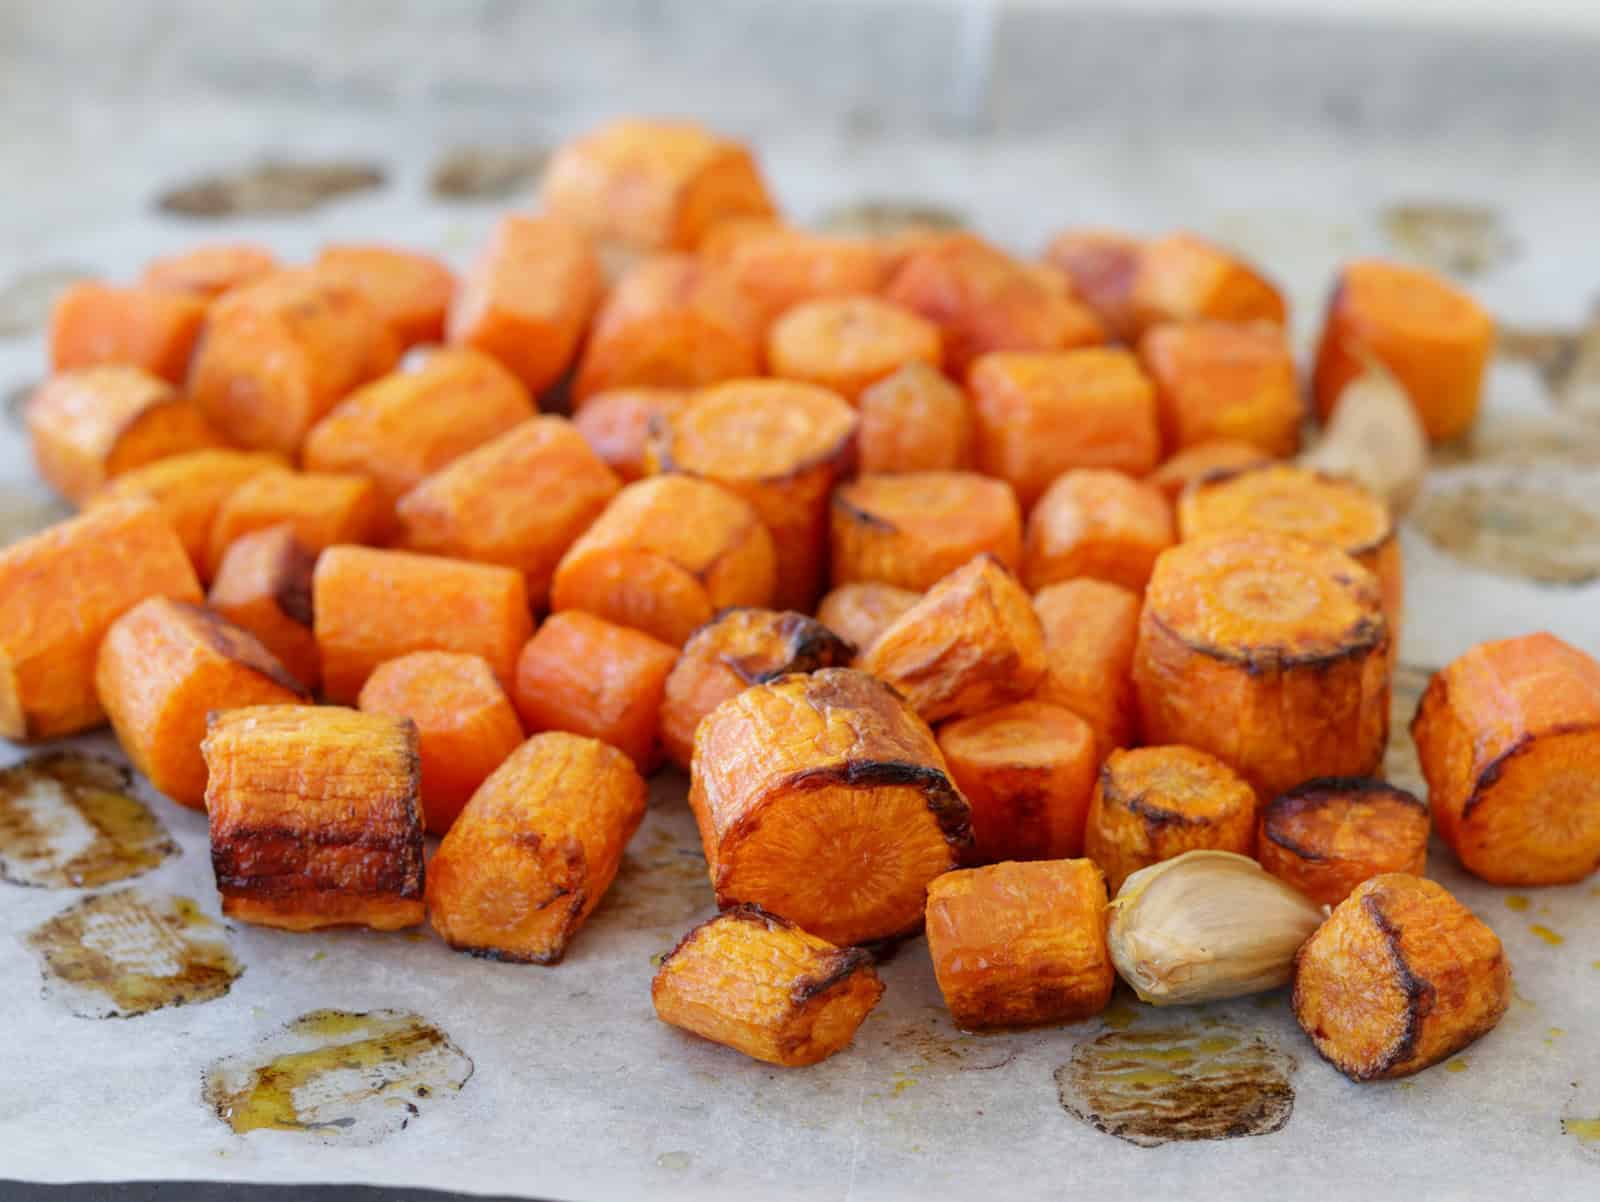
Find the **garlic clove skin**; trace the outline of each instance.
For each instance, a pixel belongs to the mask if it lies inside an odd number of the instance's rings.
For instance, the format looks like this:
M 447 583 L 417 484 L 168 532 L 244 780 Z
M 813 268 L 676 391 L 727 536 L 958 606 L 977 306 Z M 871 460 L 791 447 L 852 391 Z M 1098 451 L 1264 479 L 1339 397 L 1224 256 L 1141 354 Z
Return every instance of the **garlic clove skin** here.
M 1263 869 L 1253 859 L 1224 851 L 1198 850 L 1143 868 L 1130 876 L 1109 906 L 1108 943 L 1115 968 L 1143 1001 L 1157 1006 L 1195 1004 L 1252 994 L 1288 984 L 1296 951 L 1324 920 L 1327 911 Z
M 1423 425 L 1402 386 L 1381 363 L 1370 361 L 1365 372 L 1345 386 L 1319 443 L 1299 457 L 1299 464 L 1336 477 L 1353 480 L 1386 501 L 1396 518 L 1404 514 L 1418 495 L 1429 462 L 1429 445 Z

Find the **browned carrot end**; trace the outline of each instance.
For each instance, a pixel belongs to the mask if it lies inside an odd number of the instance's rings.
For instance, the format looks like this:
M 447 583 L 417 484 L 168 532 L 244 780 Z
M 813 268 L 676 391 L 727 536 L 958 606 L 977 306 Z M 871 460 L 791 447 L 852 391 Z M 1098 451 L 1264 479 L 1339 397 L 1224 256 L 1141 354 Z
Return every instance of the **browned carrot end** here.
M 1097 760 L 1103 760 L 1112 749 L 1133 745 L 1137 726 L 1137 708 L 1132 679 L 1132 667 L 1139 626 L 1140 598 L 1128 590 L 1102 581 L 1085 578 L 1052 585 L 1038 592 L 1032 601 L 1045 636 L 1046 667 L 1033 695 L 1037 700 L 1064 707 L 1088 722 L 1095 733 Z
M 447 313 L 456 287 L 454 273 L 439 259 L 419 252 L 378 244 L 339 244 L 324 246 L 314 264 L 320 274 L 362 293 L 391 330 L 402 347 L 443 340 Z
M 831 236 L 782 225 L 769 218 L 747 217 L 721 222 L 699 243 L 699 256 L 717 267 L 757 306 L 765 325 L 798 306 L 818 301 L 876 293 L 884 282 L 889 264 L 884 249 L 871 239 Z
M 912 472 L 886 475 L 865 475 L 836 487 L 830 510 L 832 578 L 836 585 L 870 580 L 921 593 L 978 554 L 990 554 L 1011 570 L 1021 568 L 1022 520 L 1014 493 L 1006 483 L 969 472 Z
M 1253 444 L 1229 440 L 1210 440 L 1186 448 L 1169 457 L 1143 479 L 1163 493 L 1172 504 L 1176 505 L 1184 491 L 1192 484 L 1214 474 L 1223 475 L 1271 463 L 1271 458 Z
M 597 394 L 584 401 L 572 418 L 573 424 L 595 453 L 625 484 L 640 479 L 648 473 L 647 458 L 648 430 L 653 419 L 667 422 L 690 403 L 695 394 L 683 389 L 624 388 Z
M 1336 906 L 1365 880 L 1391 872 L 1423 875 L 1431 825 L 1426 805 L 1405 790 L 1371 778 L 1320 778 L 1306 782 L 1273 799 L 1261 812 L 1256 852 L 1263 867 L 1321 905 Z
M 839 586 L 824 596 L 819 604 L 816 617 L 821 624 L 855 647 L 858 653 L 871 645 L 884 630 L 920 599 L 920 593 L 876 582 L 859 582 Z
M 207 302 L 197 297 L 156 287 L 119 287 L 89 282 L 72 285 L 59 296 L 52 311 L 49 334 L 51 370 L 61 372 L 100 366 L 137 367 L 176 386 L 183 383 L 207 317 Z
M 1201 321 L 1157 326 L 1148 331 L 1138 344 L 1141 364 L 1154 383 L 1166 451 L 1170 453 L 1217 439 L 1248 442 L 1272 457 L 1286 457 L 1298 451 L 1302 410 L 1293 355 L 1282 327 L 1272 322 L 1237 323 Z
M 1141 593 L 1160 553 L 1176 540 L 1171 506 L 1159 490 L 1119 472 L 1097 469 L 1078 469 L 1063 473 L 1046 491 L 1030 513 L 1027 524 L 1023 576 L 1028 588 L 1035 591 L 1059 582 L 1081 577 L 1100 579 Z
M 862 390 L 856 401 L 861 416 L 858 437 L 858 469 L 865 474 L 969 469 L 972 463 L 975 434 L 973 407 L 965 393 L 936 367 L 915 359 Z
M 773 324 L 767 335 L 767 362 L 772 375 L 822 386 L 855 403 L 866 389 L 913 361 L 937 366 L 942 362 L 941 335 L 937 325 L 902 307 L 868 295 L 809 301 L 791 308 Z
M 1116 231 L 1093 229 L 1065 230 L 1053 237 L 1045 251 L 1044 260 L 1066 275 L 1074 291 L 1095 313 L 1110 334 L 1120 341 L 1132 341 L 1138 327 L 1131 305 L 1143 244 L 1140 239 Z
M 246 534 L 231 543 L 211 584 L 206 604 L 219 616 L 254 635 L 303 686 L 316 689 L 321 681 L 320 657 L 313 628 L 312 578 L 317 556 L 296 538 L 293 528 L 285 524 Z
M 255 474 L 235 488 L 221 504 L 211 528 L 207 578 L 213 577 L 232 542 L 246 534 L 287 524 L 301 543 L 315 554 L 336 544 L 363 544 L 375 542 L 383 520 L 379 488 L 367 476 L 345 473 L 271 471 Z
M 1180 232 L 1146 242 L 1141 251 L 1130 302 L 1135 324 L 1140 334 L 1159 323 L 1210 320 L 1229 322 L 1267 321 L 1280 326 L 1287 323 L 1287 305 L 1275 285 L 1244 260 L 1229 251 L 1192 233 Z
M 145 287 L 190 294 L 207 300 L 214 299 L 230 289 L 252 283 L 273 273 L 279 267 L 276 258 L 268 247 L 246 242 L 205 244 L 151 260 L 146 266 L 140 282 Z

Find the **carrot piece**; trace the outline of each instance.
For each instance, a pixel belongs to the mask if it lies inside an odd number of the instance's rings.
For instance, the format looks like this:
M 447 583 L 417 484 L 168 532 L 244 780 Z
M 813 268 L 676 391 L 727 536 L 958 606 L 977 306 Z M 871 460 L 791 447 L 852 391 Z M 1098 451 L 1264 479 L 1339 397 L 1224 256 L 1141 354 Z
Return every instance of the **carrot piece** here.
M 158 509 L 144 501 L 98 507 L 0 550 L 0 735 L 12 740 L 41 739 L 76 733 L 99 724 L 106 717 L 94 690 L 95 659 L 101 639 L 116 619 L 148 597 L 162 596 L 198 603 L 202 598 L 194 572 L 175 534 Z
M 967 472 L 917 472 L 863 476 L 836 487 L 831 504 L 832 580 L 837 584 L 859 581 L 875 581 L 921 592 L 978 554 L 988 554 L 1013 571 L 1021 564 L 1022 524 L 1015 496 L 1007 483 Z
M 52 312 L 49 336 L 52 371 L 59 372 L 108 365 L 139 368 L 175 386 L 184 382 L 195 346 L 206 323 L 207 309 L 205 301 L 190 295 L 149 287 L 122 288 L 94 282 L 74 284 L 59 295 Z
M 870 953 L 860 948 L 842 949 L 750 904 L 733 908 L 693 928 L 664 959 L 652 982 L 652 1001 L 660 1020 L 765 1062 L 791 1068 L 816 1064 L 843 1049 L 884 992 Z
M 390 330 L 362 294 L 303 269 L 280 272 L 225 294 L 212 305 L 205 339 L 196 356 L 188 387 L 196 404 L 223 436 L 243 447 L 296 455 L 309 429 L 354 388 L 393 369 L 400 350 Z
M 1140 333 L 1160 323 L 1208 320 L 1235 322 L 1262 320 L 1281 326 L 1287 324 L 1287 304 L 1273 283 L 1236 255 L 1192 233 L 1179 232 L 1145 242 L 1139 256 L 1130 301 L 1135 325 Z
M 1370 775 L 1379 767 L 1387 741 L 1390 685 L 1389 638 L 1377 580 L 1349 556 L 1329 545 L 1263 532 L 1244 532 L 1185 541 L 1161 555 L 1146 592 L 1133 671 L 1144 738 L 1154 744 L 1180 743 L 1212 753 L 1242 775 L 1262 797 L 1271 797 L 1311 777 Z
M 377 487 L 369 478 L 360 475 L 276 470 L 254 475 L 234 489 L 220 507 L 211 530 L 207 578 L 214 576 L 232 542 L 245 534 L 283 524 L 289 525 L 299 541 L 313 553 L 343 542 L 358 544 L 374 542 L 381 525 L 381 502 Z
M 380 663 L 414 651 L 438 650 L 482 655 L 507 690 L 515 677 L 517 656 L 533 631 L 522 575 L 509 569 L 402 552 L 341 545 L 322 552 L 313 575 L 314 627 L 322 665 L 324 694 L 333 702 L 354 702 L 367 678 Z
M 977 461 L 981 471 L 1011 482 L 1021 505 L 1027 510 L 1060 473 L 1075 468 L 1104 468 L 1141 476 L 1154 468 L 1159 458 L 1160 441 L 1153 388 L 1132 354 L 1115 348 L 1049 353 L 1000 352 L 983 356 L 973 364 L 967 380 L 977 418 Z
M 703 718 L 724 701 L 749 687 L 792 673 L 810 672 L 826 667 L 848 667 L 856 649 L 817 620 L 796 612 L 754 608 L 727 609 L 689 638 L 666 680 L 660 712 L 660 736 L 669 759 L 688 770 L 692 756 L 695 732 Z
M 978 713 L 1028 696 L 1042 677 L 1046 663 L 1042 627 L 1024 590 L 996 558 L 984 553 L 942 579 L 883 632 L 858 660 L 860 667 L 895 687 L 923 719 L 930 722 Z
M 607 464 L 625 484 L 646 476 L 648 430 L 653 418 L 667 423 L 690 403 L 695 394 L 683 389 L 625 388 L 599 393 L 587 399 L 573 415 L 572 422 L 599 458 Z
M 759 310 L 721 270 L 686 254 L 649 258 L 626 273 L 607 297 L 593 323 L 571 389 L 578 408 L 595 394 L 624 387 L 697 388 L 724 380 L 758 375 L 762 364 L 762 326 Z
M 350 924 L 391 931 L 423 922 L 423 834 L 416 731 L 408 720 L 330 706 L 255 706 L 214 715 L 201 748 L 209 775 L 204 796 L 209 817 L 212 862 L 224 915 L 250 923 L 298 931 Z
M 409 719 L 417 726 L 421 798 L 427 832 L 444 835 L 477 789 L 525 740 L 514 706 L 487 663 L 481 656 L 440 652 L 414 652 L 383 663 L 373 671 L 359 693 L 358 707 L 361 711 Z
M 1101 1012 L 1109 1002 L 1116 977 L 1106 940 L 1106 886 L 1098 868 L 1086 858 L 1035 862 L 1009 862 L 948 873 L 929 884 L 926 913 L 928 945 L 940 991 L 956 1025 L 973 1030 L 1079 1021 Z
M 1312 381 L 1312 392 L 1320 419 L 1328 421 L 1346 387 L 1365 372 L 1374 359 L 1393 373 L 1417 411 L 1429 438 L 1436 442 L 1455 438 L 1471 427 L 1479 409 L 1485 372 L 1495 339 L 1494 319 L 1471 297 L 1432 272 L 1377 260 L 1361 260 L 1345 264 L 1329 299 Z
M 1165 448 L 1169 454 L 1208 441 L 1223 439 L 1252 443 L 1271 457 L 1287 457 L 1299 449 L 1302 409 L 1294 360 L 1284 329 L 1270 322 L 1233 323 L 1201 321 L 1159 325 L 1146 332 L 1138 345 L 1141 365 L 1154 384 Z
M 646 634 L 579 611 L 566 611 L 550 615 L 522 650 L 517 662 L 513 699 L 528 731 L 563 730 L 599 739 L 627 754 L 642 773 L 652 772 L 659 762 L 658 725 L 666 681 L 677 659 L 676 649 Z
M 971 806 L 974 843 L 970 862 L 980 864 L 1012 860 L 1044 860 L 1069 858 L 1083 855 L 1084 826 L 1098 761 L 1093 731 L 1082 719 L 1063 708 L 1029 699 L 945 724 L 937 735 L 950 775 Z
M 222 618 L 251 633 L 278 659 L 296 680 L 312 690 L 320 684 L 321 670 L 312 617 L 312 576 L 317 556 L 298 540 L 291 525 L 282 524 L 241 536 L 229 545 L 211 585 L 206 604 Z
M 253 635 L 197 604 L 152 596 L 113 622 L 100 646 L 95 671 L 95 690 L 125 753 L 156 789 L 183 806 L 204 808 L 207 775 L 200 745 L 206 733 L 208 714 L 247 706 L 309 704 L 310 694 Z
M 388 533 L 394 528 L 393 507 L 400 497 L 446 465 L 534 416 L 536 409 L 520 382 L 490 356 L 467 348 L 435 351 L 416 370 L 391 373 L 354 392 L 311 429 L 303 447 L 303 465 L 311 471 L 357 473 L 371 478 L 377 486 L 384 511 L 382 527 Z
M 1103 870 L 1110 893 L 1115 896 L 1129 876 L 1143 868 L 1194 850 L 1230 851 L 1249 857 L 1255 849 L 1257 798 L 1249 784 L 1216 757 L 1190 747 L 1171 745 L 1112 751 L 1101 766 L 1088 810 L 1085 834 L 1085 854 Z
M 1023 577 L 1030 591 L 1080 576 L 1102 579 L 1137 592 L 1143 591 L 1158 555 L 1176 540 L 1171 506 L 1157 489 L 1118 472 L 1100 469 L 1078 469 L 1065 472 L 1047 489 L 1028 516 Z
M 861 419 L 858 434 L 858 467 L 862 473 L 885 473 L 968 469 L 972 464 L 975 434 L 973 408 L 965 393 L 936 368 L 915 359 L 863 390 L 856 400 Z
M 690 122 L 617 120 L 560 147 L 544 175 L 542 199 L 545 210 L 586 226 L 596 237 L 613 239 L 643 251 L 692 250 L 717 223 L 744 216 L 763 217 L 776 212 L 754 160 L 746 147 Z
M 779 380 L 740 380 L 709 388 L 667 422 L 652 428 L 648 459 L 657 470 L 709 480 L 748 501 L 784 553 L 777 560 L 774 602 L 781 607 L 810 609 L 817 599 L 827 570 L 829 497 L 836 481 L 853 467 L 858 417 L 836 393 L 811 385 Z
M 1385 873 L 1400 872 L 1420 876 L 1425 869 L 1430 822 L 1427 806 L 1408 791 L 1371 778 L 1314 778 L 1278 796 L 1262 809 L 1258 825 L 1257 852 L 1261 866 L 1321 905 L 1336 906 L 1362 882 Z
M 458 459 L 405 494 L 397 507 L 400 525 L 399 545 L 412 550 L 510 567 L 523 573 L 531 605 L 543 609 L 548 599 L 553 575 L 563 555 L 605 508 L 620 488 L 616 477 L 592 451 L 570 422 L 555 416 L 540 416 L 525 422 Z
M 1191 484 L 1214 474 L 1223 475 L 1271 463 L 1272 459 L 1253 444 L 1229 440 L 1212 440 L 1193 445 L 1169 457 L 1143 480 L 1163 493 L 1171 504 L 1176 505 L 1184 492 Z
M 178 454 L 221 445 L 221 441 L 198 411 L 162 380 L 136 367 L 102 366 L 54 375 L 30 396 L 24 414 L 39 475 L 66 498 L 80 506 L 108 480 L 146 464 Z
M 147 265 L 139 283 L 145 287 L 190 294 L 208 300 L 213 299 L 234 288 L 250 284 L 271 274 L 279 268 L 276 257 L 268 247 L 246 242 L 208 244 L 153 259 Z
M 1045 250 L 1044 260 L 1066 275 L 1075 294 L 1089 306 L 1114 338 L 1126 342 L 1135 337 L 1137 326 L 1132 304 L 1133 290 L 1143 246 L 1141 239 L 1113 231 L 1094 229 L 1065 230 L 1054 236 Z
M 474 348 L 497 359 L 536 396 L 555 384 L 572 364 L 586 326 L 600 302 L 604 286 L 600 264 L 586 236 L 572 224 L 556 219 L 509 215 L 498 221 L 489 241 L 455 293 L 447 320 L 447 339 L 452 344 Z
M 973 235 L 957 235 L 938 239 L 911 253 L 883 291 L 885 299 L 919 314 L 941 328 L 945 366 L 953 375 L 963 375 L 974 360 L 993 350 L 1054 351 L 1103 343 L 1106 332 L 1091 310 L 1071 297 L 1070 291 Z
M 924 363 L 937 367 L 941 361 L 941 336 L 938 326 L 899 306 L 868 295 L 809 301 L 789 309 L 769 329 L 766 348 L 768 366 L 772 375 L 815 384 L 832 390 L 855 404 L 863 391 L 909 363 Z
M 1411 726 L 1438 831 L 1469 872 L 1500 885 L 1544 885 L 1578 881 L 1600 866 L 1600 665 L 1588 655 L 1549 634 L 1542 632 L 1474 647 L 1432 678 Z
M 680 648 L 692 632 L 726 606 L 769 606 L 776 586 L 776 554 L 771 536 L 752 507 L 741 498 L 713 484 L 681 475 L 652 477 L 624 487 L 561 559 L 551 585 L 552 609 L 580 609 L 641 630 L 673 646 Z
M 721 268 L 738 288 L 758 307 L 764 326 L 795 307 L 812 302 L 875 293 L 881 288 L 887 276 L 887 259 L 881 247 L 869 239 L 831 236 L 785 226 L 762 218 L 745 218 L 719 224 L 698 247 L 700 258 Z
M 402 348 L 443 340 L 447 314 L 455 289 L 455 276 L 448 266 L 434 256 L 380 244 L 339 244 L 324 246 L 314 263 L 318 273 L 363 294 L 388 326 Z
M 1387 1080 L 1410 1075 L 1445 1059 L 1496 1027 L 1512 997 L 1511 971 L 1498 937 L 1438 883 L 1405 874 L 1385 874 L 1362 883 L 1302 946 L 1295 961 L 1292 1001 L 1296 1017 L 1321 1055 L 1353 1081 Z
M 1132 745 L 1136 734 L 1137 708 L 1133 687 L 1132 667 L 1140 617 L 1140 598 L 1133 592 L 1103 581 L 1084 578 L 1044 587 L 1032 600 L 1045 636 L 1046 668 L 1034 693 L 1035 699 L 1068 709 L 1090 724 L 1096 739 L 1098 761 L 1113 749 Z
M 918 928 L 928 882 L 953 867 L 970 841 L 968 805 L 949 779 L 933 735 L 891 688 L 858 671 L 830 668 L 750 687 L 722 704 L 701 722 L 696 733 L 690 796 L 719 906 L 754 903 L 840 946 L 898 937 Z

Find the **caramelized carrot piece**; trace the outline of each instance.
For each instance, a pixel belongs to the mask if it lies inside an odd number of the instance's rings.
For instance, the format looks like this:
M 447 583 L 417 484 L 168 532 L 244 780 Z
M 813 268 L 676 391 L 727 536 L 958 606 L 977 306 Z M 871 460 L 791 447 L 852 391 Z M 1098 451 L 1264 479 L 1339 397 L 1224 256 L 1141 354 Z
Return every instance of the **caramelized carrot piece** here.
M 1158 555 L 1176 540 L 1171 506 L 1156 488 L 1118 472 L 1100 469 L 1078 469 L 1063 473 L 1047 490 L 1028 515 L 1023 576 L 1028 588 L 1036 591 L 1054 583 L 1080 577 L 1102 579 L 1137 592 L 1143 591 Z
M 1196 444 L 1174 454 L 1143 479 L 1154 486 L 1175 506 L 1190 484 L 1214 474 L 1223 475 L 1271 463 L 1272 459 L 1253 444 L 1229 440 L 1214 440 Z
M 1130 302 L 1135 324 L 1140 333 L 1160 323 L 1208 320 L 1235 322 L 1262 320 L 1281 326 L 1287 323 L 1287 306 L 1276 286 L 1242 259 L 1209 241 L 1191 233 L 1180 232 L 1145 242 L 1139 257 Z
M 1035 699 L 1064 707 L 1087 721 L 1095 733 L 1098 762 L 1113 749 L 1133 745 L 1137 723 L 1137 707 L 1133 689 L 1132 668 L 1141 608 L 1139 595 L 1105 581 L 1083 578 L 1049 586 L 1039 591 L 1032 602 L 1045 636 L 1046 668 L 1034 693 Z
M 140 282 L 145 287 L 190 294 L 207 300 L 214 299 L 231 289 L 252 283 L 273 273 L 279 267 L 276 258 L 268 247 L 246 242 L 207 244 L 151 260 L 146 267 Z
M 859 582 L 841 585 L 824 596 L 818 606 L 817 621 L 851 644 L 860 652 L 870 646 L 883 631 L 921 598 L 919 593 L 876 582 Z
M 572 422 L 597 456 L 613 470 L 624 484 L 646 476 L 648 429 L 653 418 L 667 423 L 693 400 L 694 392 L 682 389 L 626 388 L 604 392 L 588 398 L 574 414 Z
M 1143 246 L 1141 239 L 1113 231 L 1094 229 L 1073 229 L 1056 234 L 1045 250 L 1045 261 L 1066 274 L 1074 293 L 1093 310 L 1112 337 L 1125 342 L 1133 340 L 1138 328 L 1131 301 Z
M 112 624 L 100 646 L 95 671 L 95 690 L 125 753 L 156 789 L 185 807 L 204 808 L 207 768 L 199 747 L 207 729 L 208 714 L 247 706 L 310 703 L 309 693 L 255 637 L 198 604 L 154 596 L 140 603 Z
M 1411 726 L 1438 831 L 1467 869 L 1484 880 L 1503 885 L 1544 885 L 1578 881 L 1600 866 L 1600 664 L 1581 650 L 1542 632 L 1474 647 L 1432 678 Z
M 1249 442 L 1273 458 L 1293 455 L 1299 447 L 1302 410 L 1293 356 L 1283 328 L 1270 322 L 1235 323 L 1202 321 L 1156 326 L 1145 333 L 1138 346 L 1141 365 L 1154 383 L 1165 448 L 1169 454 L 1202 443 L 1219 439 Z
M 241 536 L 230 544 L 211 584 L 207 605 L 219 616 L 254 635 L 284 666 L 293 677 L 309 689 L 315 689 L 321 681 L 320 659 L 312 623 L 312 576 L 317 556 L 298 540 L 291 525 L 283 524 Z
M 39 475 L 62 495 L 80 507 L 107 481 L 146 464 L 186 452 L 219 446 L 221 441 L 198 411 L 162 380 L 136 367 L 102 366 L 54 375 L 29 397 L 24 414 Z
M 941 337 L 939 327 L 906 309 L 871 296 L 852 296 L 806 302 L 789 309 L 770 327 L 765 353 L 771 374 L 827 387 L 855 404 L 864 390 L 906 365 L 915 362 L 937 366 L 941 361 Z
M 1021 567 L 1022 522 L 1015 497 L 1007 483 L 966 472 L 918 472 L 863 476 L 836 487 L 831 504 L 832 580 L 837 584 L 859 581 L 881 582 L 921 592 L 978 554 L 989 554 L 1011 570 Z
M 447 314 L 455 289 L 455 278 L 448 266 L 433 256 L 396 247 L 374 244 L 325 245 L 315 262 L 317 272 L 364 295 L 403 347 L 443 340 Z
M 58 372 L 108 365 L 139 368 L 176 386 L 184 382 L 193 352 L 207 318 L 206 302 L 196 297 L 163 289 L 144 287 L 123 288 L 88 282 L 72 285 L 61 294 L 53 308 L 49 333 L 51 369 Z
M 1162 554 L 1146 591 L 1133 670 L 1143 735 L 1152 744 L 1180 743 L 1212 753 L 1244 777 L 1261 797 L 1270 797 L 1314 776 L 1369 775 L 1379 766 L 1387 742 L 1390 674 L 1387 624 L 1382 617 L 1379 582 L 1352 558 L 1332 546 L 1265 532 L 1245 532 L 1186 541 Z
M 1321 905 L 1336 906 L 1362 882 L 1385 873 L 1400 872 L 1420 876 L 1425 868 L 1430 822 L 1427 806 L 1407 791 L 1372 778 L 1314 778 L 1278 796 L 1262 809 L 1258 825 L 1257 852 L 1261 866 Z
M 861 421 L 858 433 L 858 462 L 861 473 L 886 473 L 968 469 L 972 463 L 975 434 L 973 407 L 963 391 L 934 367 L 915 359 L 863 390 L 856 399 Z
M 374 541 L 381 526 L 381 503 L 376 485 L 364 475 L 279 471 L 256 474 L 234 489 L 220 507 L 211 530 L 207 578 L 214 577 L 231 543 L 245 534 L 283 524 L 289 525 L 298 540 L 314 553 L 340 543 L 362 544 Z
M 765 325 L 800 304 L 878 292 L 887 276 L 887 260 L 882 248 L 869 239 L 831 236 L 785 226 L 762 218 L 744 218 L 718 225 L 699 245 L 701 258 L 721 268 L 741 291 L 758 307 Z

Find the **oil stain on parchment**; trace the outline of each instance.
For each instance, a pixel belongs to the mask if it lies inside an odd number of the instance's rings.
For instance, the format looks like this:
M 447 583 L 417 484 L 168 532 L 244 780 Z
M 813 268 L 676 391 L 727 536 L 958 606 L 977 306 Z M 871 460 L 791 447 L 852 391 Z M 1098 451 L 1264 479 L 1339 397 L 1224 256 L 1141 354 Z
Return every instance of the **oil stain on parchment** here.
M 1418 752 L 1409 728 L 1423 694 L 1434 673 L 1434 669 L 1400 662 L 1394 669 L 1391 686 L 1389 740 L 1383 764 L 1383 776 L 1388 782 L 1420 796 L 1426 796 L 1426 783 L 1422 774 Z
M 1580 585 L 1600 578 L 1600 514 L 1576 501 L 1550 490 L 1505 481 L 1491 486 L 1469 483 L 1447 490 L 1436 490 L 1424 498 L 1413 517 L 1417 525 L 1436 546 L 1472 566 L 1489 572 L 1522 576 L 1545 584 Z
M 205 1103 L 238 1135 L 264 1130 L 304 1133 L 327 1143 L 367 1144 L 404 1129 L 428 1108 L 457 1095 L 475 1071 L 473 1062 L 442 1030 L 415 1013 L 387 1010 L 360 1013 L 323 1009 L 302 1015 L 268 1038 L 253 1052 L 220 1060 L 205 1071 L 202 1090 Z
M 1144 1148 L 1176 1141 L 1214 1140 L 1267 1134 L 1282 1128 L 1291 1117 L 1295 1095 L 1291 1082 L 1297 1061 L 1256 1036 L 1221 1025 L 1194 1030 L 1181 1029 L 1112 1031 L 1077 1046 L 1070 1061 L 1055 1072 L 1060 1104 L 1070 1115 L 1099 1130 Z
M 66 287 L 93 276 L 87 269 L 72 264 L 49 265 L 19 273 L 0 286 L 0 337 L 22 336 L 43 328 L 47 322 L 56 298 Z
M 433 166 L 430 177 L 430 190 L 436 198 L 452 201 L 502 200 L 532 186 L 543 172 L 551 153 L 548 147 L 509 147 L 463 146 L 446 152 Z
M 1600 419 L 1600 307 L 1596 307 L 1585 324 L 1576 328 L 1530 327 L 1501 321 L 1497 332 L 1496 353 L 1503 358 L 1529 364 L 1538 373 L 1551 400 L 1562 410 Z
M 1493 209 L 1481 206 L 1446 202 L 1414 202 L 1394 205 L 1384 210 L 1380 221 L 1390 242 L 1408 256 L 1434 269 L 1461 276 L 1474 276 L 1507 262 L 1516 252 L 1515 242 L 1506 232 L 1499 214 Z
M 13 883 L 50 888 L 92 888 L 148 873 L 179 849 L 146 805 L 129 795 L 132 783 L 129 771 L 105 760 L 71 752 L 41 755 L 0 771 L 0 877 Z
M 382 187 L 386 177 L 382 168 L 366 161 L 343 160 L 318 163 L 268 160 L 248 167 L 206 175 L 160 193 L 155 206 L 162 212 L 189 217 L 212 218 L 306 213 L 337 197 Z
M 824 214 L 818 222 L 818 229 L 831 234 L 865 237 L 885 237 L 906 233 L 928 231 L 951 231 L 966 228 L 969 223 L 964 215 L 952 209 L 930 203 L 887 199 L 867 199 L 838 207 Z
M 189 898 L 126 889 L 87 898 L 48 920 L 25 937 L 25 943 L 41 962 L 44 997 L 83 1018 L 132 1017 L 167 1007 L 207 1002 L 224 996 L 243 970 L 230 949 L 222 925 L 208 916 Z

